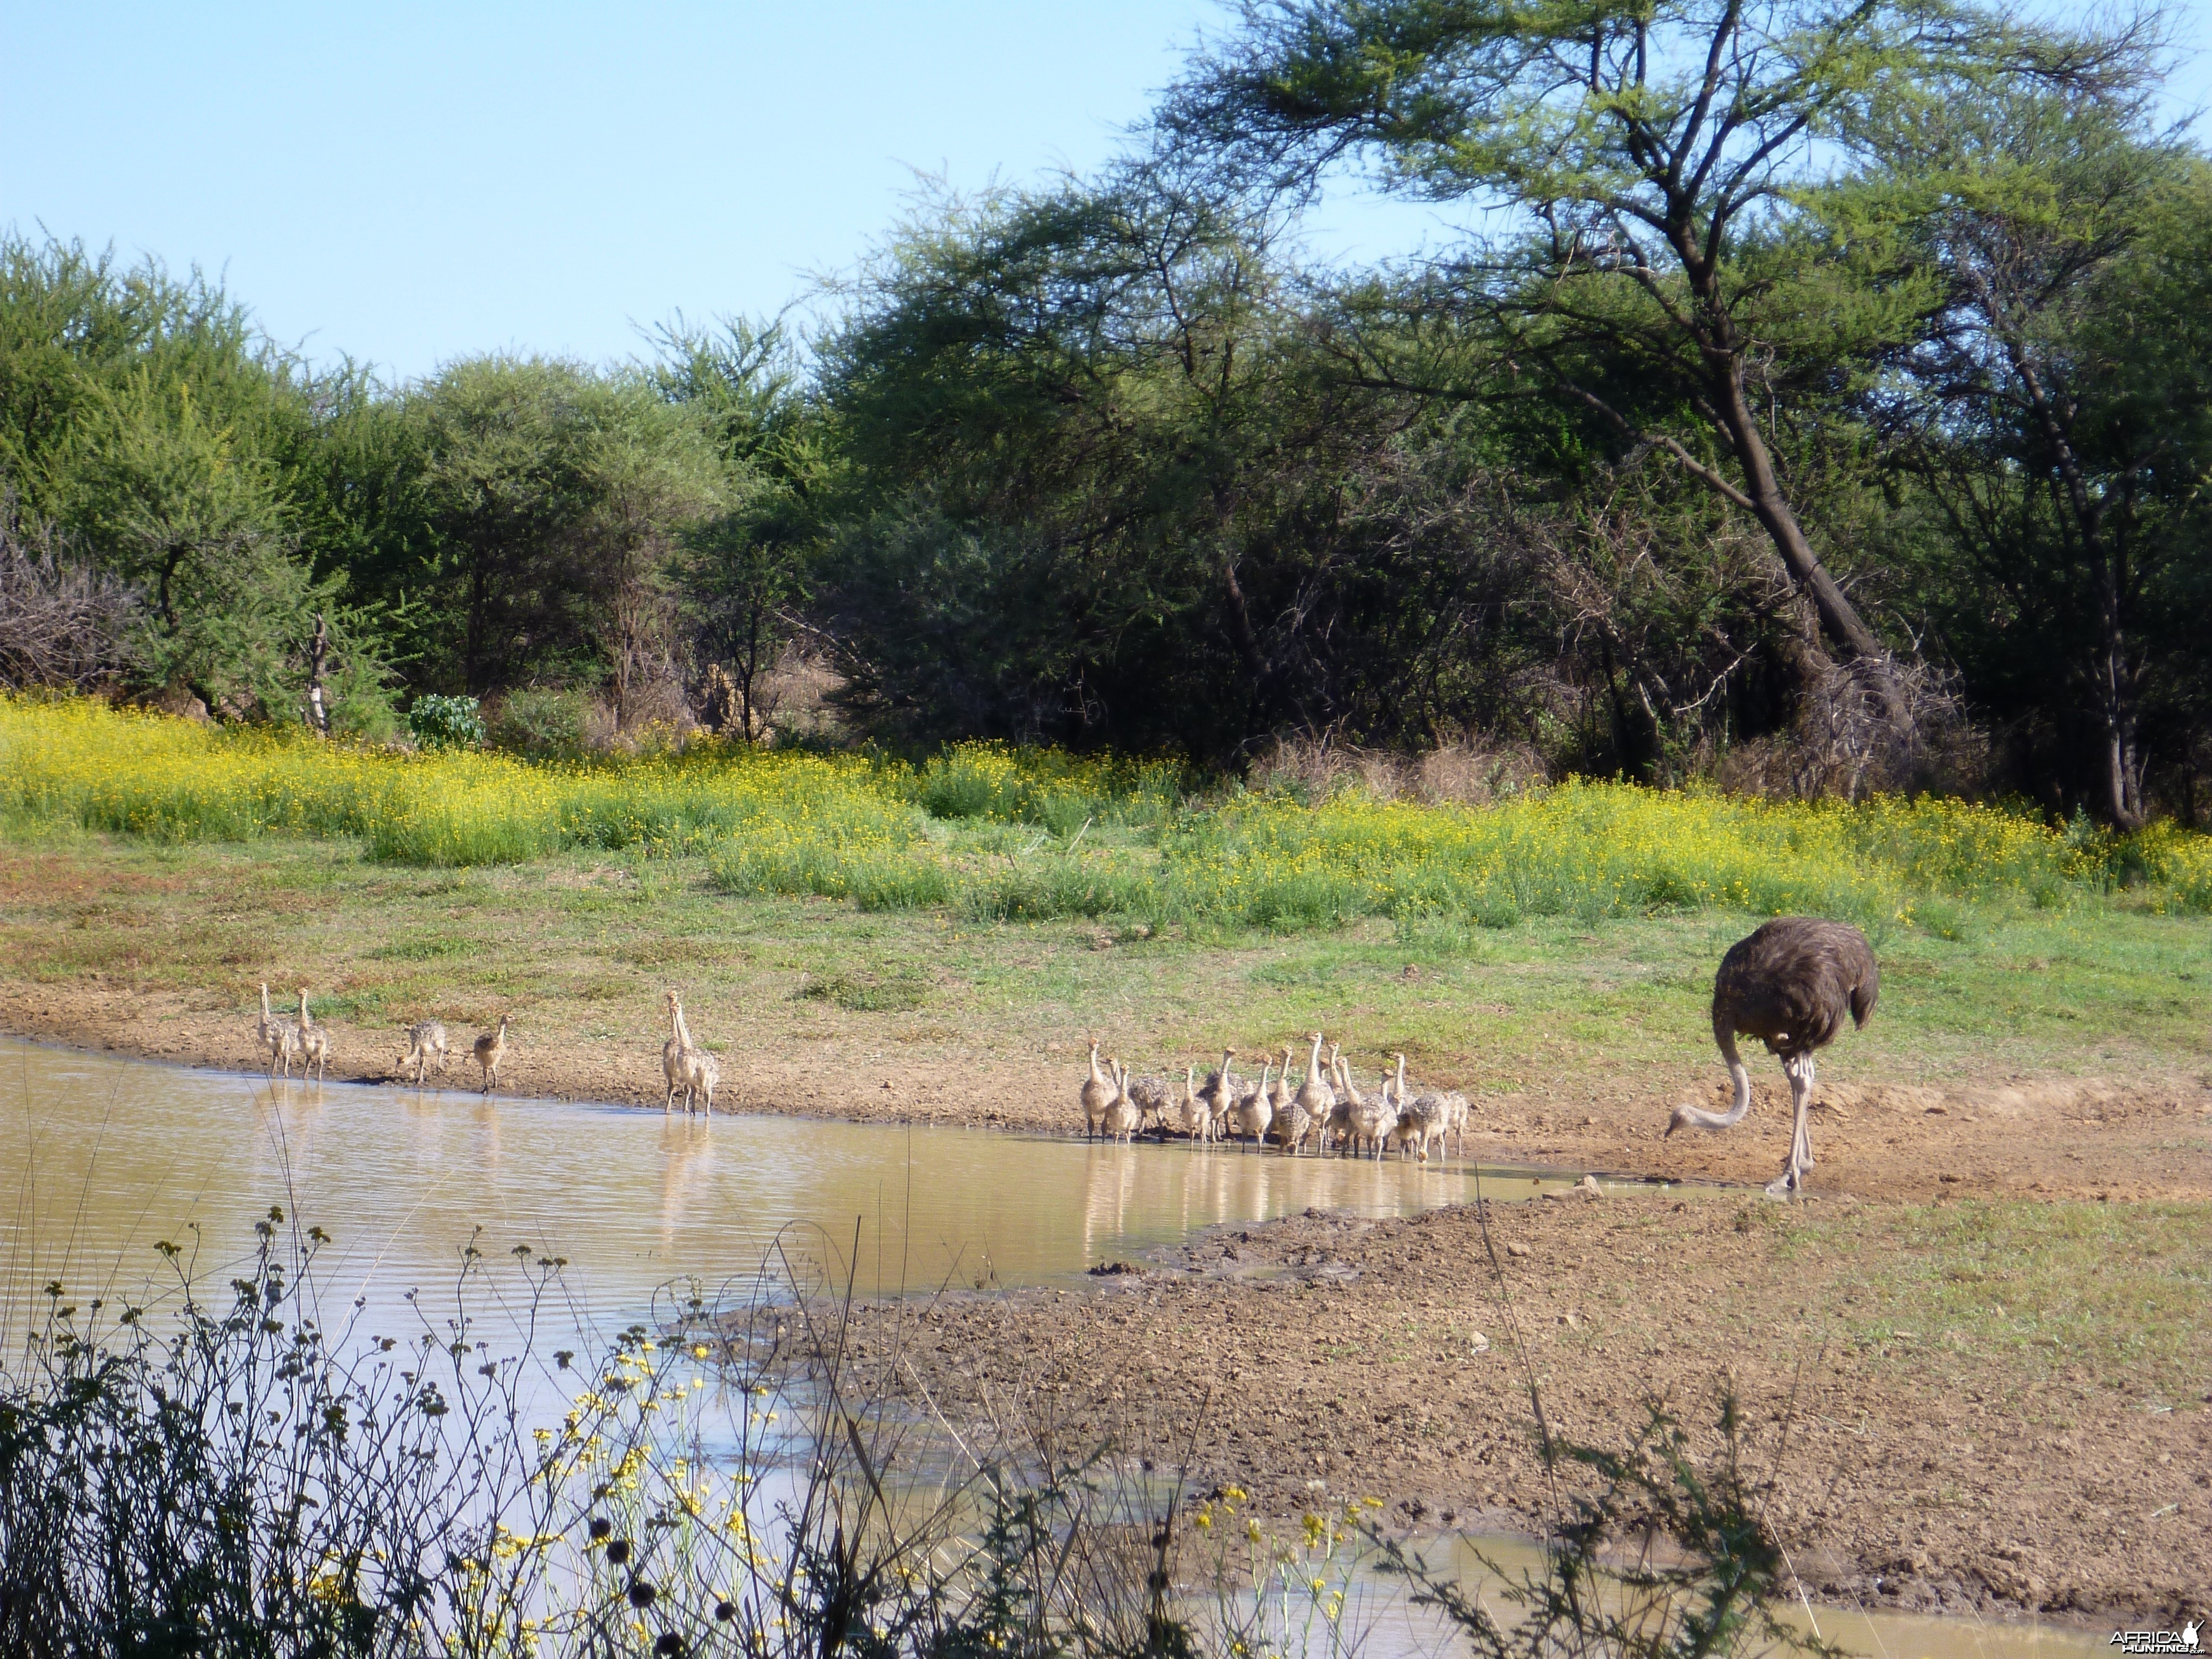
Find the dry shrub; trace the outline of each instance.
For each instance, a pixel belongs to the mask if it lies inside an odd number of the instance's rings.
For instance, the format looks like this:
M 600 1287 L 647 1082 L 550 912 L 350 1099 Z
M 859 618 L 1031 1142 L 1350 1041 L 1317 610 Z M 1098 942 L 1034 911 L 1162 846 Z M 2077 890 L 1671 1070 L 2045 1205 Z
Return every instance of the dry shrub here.
M 19 690 L 94 690 L 112 684 L 133 664 L 128 637 L 142 608 L 139 594 L 119 580 L 69 554 L 47 527 L 25 525 L 12 495 L 0 494 L 0 684 Z
M 1482 805 L 1538 787 L 1549 781 L 1543 758 L 1527 744 L 1486 742 L 1464 737 L 1414 757 L 1418 796 L 1426 801 Z
M 825 653 L 795 642 L 787 645 L 772 667 L 761 675 L 755 694 L 760 717 L 769 731 L 806 741 L 836 741 L 848 731 L 839 702 L 848 683 Z
M 634 681 L 629 688 L 620 713 L 622 734 L 633 734 L 642 729 L 654 729 L 686 736 L 699 725 L 680 678 L 672 671 L 665 671 Z M 611 708 L 608 712 L 611 720 L 616 713 Z
M 1247 778 L 1255 787 L 1284 789 L 1319 799 L 1352 787 L 1377 799 L 1485 805 L 1545 783 L 1549 777 L 1542 758 L 1528 745 L 1492 741 L 1468 732 L 1433 749 L 1412 754 L 1341 744 L 1327 736 L 1295 735 L 1275 738 L 1251 763 Z
M 1893 714 L 1881 695 L 1870 665 L 1824 661 L 1803 690 L 1791 728 L 1733 746 L 1711 763 L 1710 775 L 1729 793 L 1771 799 L 1863 798 L 1869 794 L 1935 793 L 1973 797 L 1985 793 L 1990 758 L 1987 734 L 1965 720 L 1960 697 L 1948 678 L 1923 662 L 1892 659 L 1887 664 L 1902 704 L 1902 719 Z
M 794 641 L 785 645 L 772 665 L 758 672 L 751 689 L 750 720 L 743 686 L 731 670 L 718 663 L 708 665 L 701 676 L 696 700 L 702 722 L 719 735 L 743 738 L 762 746 L 773 746 L 779 739 L 835 743 L 847 736 L 847 726 L 835 702 L 848 684 L 826 655 Z
M 146 695 L 143 700 L 144 706 L 160 713 L 206 725 L 212 723 L 211 716 L 205 702 L 184 686 L 171 685 L 160 688 Z

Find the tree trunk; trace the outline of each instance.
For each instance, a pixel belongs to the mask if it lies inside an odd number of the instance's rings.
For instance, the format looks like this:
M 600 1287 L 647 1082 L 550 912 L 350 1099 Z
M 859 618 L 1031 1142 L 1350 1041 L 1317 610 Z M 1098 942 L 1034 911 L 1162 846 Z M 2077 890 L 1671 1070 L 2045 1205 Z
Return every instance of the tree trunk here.
M 318 612 L 313 618 L 314 625 L 308 648 L 309 678 L 307 696 L 310 727 L 320 737 L 328 737 L 330 726 L 325 690 L 326 665 L 329 643 L 324 614 Z
M 1270 669 L 1251 620 L 1246 597 L 1237 574 L 1236 559 L 1231 558 L 1223 568 L 1223 582 L 1231 631 L 1251 680 L 1246 724 L 1249 727 L 1253 703 L 1261 699 Z
M 1910 724 L 1910 714 L 1891 668 L 1888 653 L 1813 550 L 1781 487 L 1737 374 L 1731 368 L 1717 377 L 1726 430 L 1741 466 L 1750 509 L 1766 532 L 1793 580 L 1812 600 L 1822 628 L 1843 659 L 1867 665 L 1888 717 L 1901 731 Z
M 2100 787 L 2103 796 L 2103 815 L 2110 824 L 2123 830 L 2140 830 L 2146 821 L 2141 799 L 2142 757 L 2136 738 L 2124 635 L 2120 622 L 2118 582 L 2109 556 L 2098 560 L 2101 636 L 2096 678 L 2103 731 Z
M 2065 489 L 2083 550 L 2094 574 L 2099 606 L 2099 647 L 2093 671 L 2102 737 L 2099 781 L 2105 820 L 2122 830 L 2139 830 L 2146 821 L 2141 801 L 2142 757 L 2137 745 L 2130 672 L 2127 665 L 2120 553 L 2104 534 L 2106 501 L 2094 492 L 2070 441 L 2069 422 L 2063 419 L 2039 368 L 2017 339 L 2007 339 L 2007 351 L 2029 399 Z M 1984 298 L 1984 305 L 1995 317 L 1994 303 Z

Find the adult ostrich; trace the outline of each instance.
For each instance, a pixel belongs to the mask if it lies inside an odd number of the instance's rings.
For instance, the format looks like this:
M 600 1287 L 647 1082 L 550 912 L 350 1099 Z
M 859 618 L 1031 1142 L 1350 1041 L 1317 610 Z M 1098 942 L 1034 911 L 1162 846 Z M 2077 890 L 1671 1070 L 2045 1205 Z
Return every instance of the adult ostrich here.
M 1759 1036 L 1780 1060 L 1790 1084 L 1794 1115 L 1793 1140 L 1784 1175 L 1765 1189 L 1769 1198 L 1785 1199 L 1801 1192 L 1804 1175 L 1814 1167 L 1807 1123 L 1815 1073 L 1814 1054 L 1837 1036 L 1847 1014 L 1862 1029 L 1874 1012 L 1879 988 L 1879 969 L 1868 940 L 1856 927 L 1814 917 L 1781 917 L 1771 920 L 1728 951 L 1717 972 L 1712 1006 L 1713 1033 L 1731 1075 L 1735 1100 L 1727 1113 L 1709 1112 L 1685 1104 L 1675 1109 L 1666 1133 L 1688 1126 L 1716 1130 L 1731 1127 L 1745 1117 L 1751 1103 L 1750 1079 L 1735 1042 L 1738 1033 Z

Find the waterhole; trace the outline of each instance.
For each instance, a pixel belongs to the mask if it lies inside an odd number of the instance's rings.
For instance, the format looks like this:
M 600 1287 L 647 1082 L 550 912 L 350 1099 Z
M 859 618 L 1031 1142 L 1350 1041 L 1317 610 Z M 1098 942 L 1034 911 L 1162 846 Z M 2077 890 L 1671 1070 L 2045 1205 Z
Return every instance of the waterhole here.
M 319 1265 L 325 1285 L 364 1299 L 372 1316 L 452 1279 L 471 1241 L 494 1261 L 518 1249 L 567 1259 L 562 1283 L 584 1315 L 607 1331 L 649 1315 L 657 1292 L 694 1285 L 710 1299 L 751 1285 L 766 1260 L 863 1296 L 1063 1283 L 1218 1223 L 1258 1222 L 1314 1206 L 1378 1218 L 1473 1199 L 1478 1176 L 1466 1164 L 1298 1157 L 1182 1144 L 1124 1146 L 999 1133 L 744 1114 L 714 1117 L 389 1086 L 285 1083 L 0 1040 L 0 1183 L 9 1328 L 15 1331 L 46 1284 L 61 1282 L 75 1297 L 138 1291 L 167 1241 L 198 1252 L 197 1273 L 221 1283 L 252 1246 L 252 1224 L 273 1206 L 331 1235 Z M 1521 1199 L 1569 1185 L 1568 1176 L 1486 1171 L 1484 1193 Z

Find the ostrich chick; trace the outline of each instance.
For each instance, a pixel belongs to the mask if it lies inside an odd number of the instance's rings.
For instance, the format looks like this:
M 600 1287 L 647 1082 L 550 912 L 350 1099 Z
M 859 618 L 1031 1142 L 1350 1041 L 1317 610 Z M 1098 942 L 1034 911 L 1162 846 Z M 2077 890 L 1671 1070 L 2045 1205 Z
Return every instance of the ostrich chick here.
M 1769 1198 L 1785 1199 L 1801 1193 L 1804 1175 L 1814 1167 L 1807 1127 L 1814 1079 L 1814 1054 L 1838 1034 L 1847 1015 L 1859 1029 L 1871 1018 L 1878 994 L 1880 973 L 1865 935 L 1848 924 L 1808 917 L 1780 917 L 1769 921 L 1728 951 L 1717 972 L 1712 1006 L 1712 1030 L 1734 1085 L 1733 1103 L 1726 1113 L 1712 1113 L 1685 1104 L 1675 1109 L 1666 1133 L 1687 1126 L 1717 1130 L 1733 1127 L 1746 1116 L 1752 1101 L 1749 1075 L 1735 1043 L 1738 1033 L 1757 1036 L 1780 1059 L 1791 1089 L 1794 1120 L 1792 1141 L 1784 1175 L 1765 1189 Z

